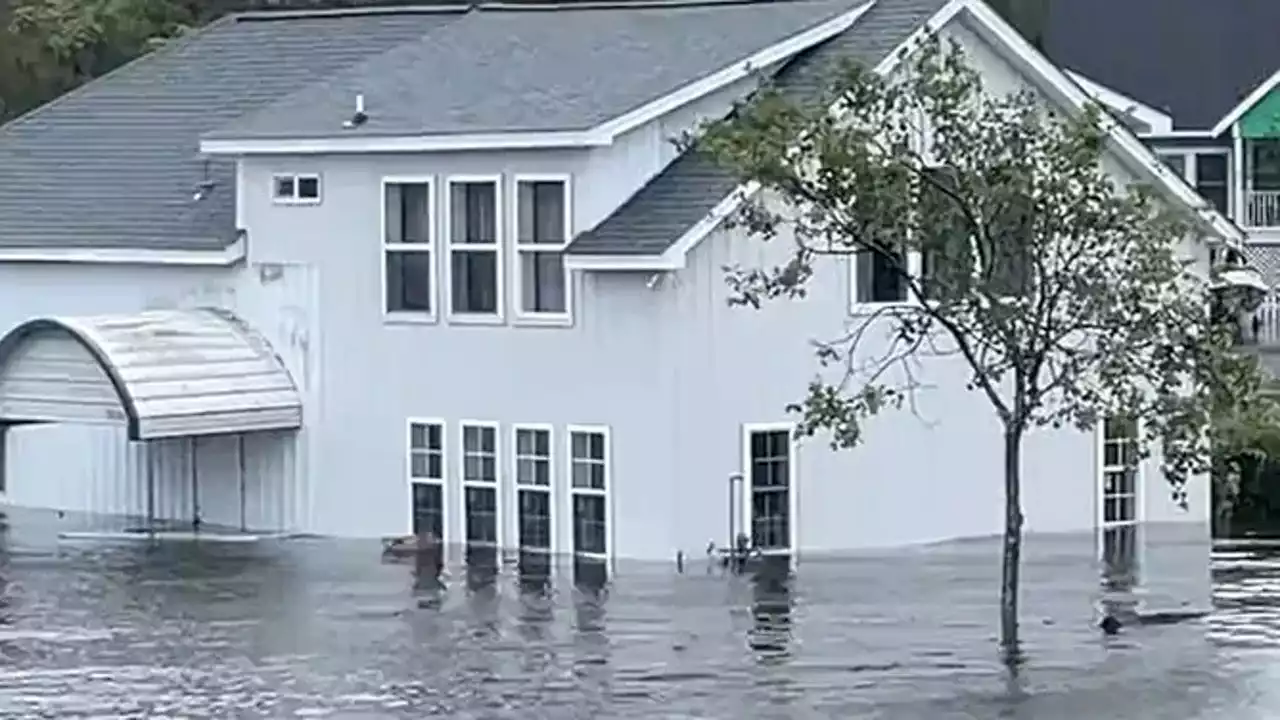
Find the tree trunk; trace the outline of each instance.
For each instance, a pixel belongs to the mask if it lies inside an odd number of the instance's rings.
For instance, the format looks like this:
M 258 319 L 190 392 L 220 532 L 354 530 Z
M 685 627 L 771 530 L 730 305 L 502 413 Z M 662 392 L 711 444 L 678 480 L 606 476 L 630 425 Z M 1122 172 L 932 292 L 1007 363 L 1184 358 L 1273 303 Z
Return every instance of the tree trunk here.
M 1023 516 L 1021 511 L 1020 490 L 1020 458 L 1023 429 L 1015 427 L 1006 427 L 1004 436 L 1005 524 L 1003 540 L 1001 600 L 1001 627 L 1000 642 L 1002 659 L 1009 666 L 1015 666 L 1019 657 L 1019 589 Z

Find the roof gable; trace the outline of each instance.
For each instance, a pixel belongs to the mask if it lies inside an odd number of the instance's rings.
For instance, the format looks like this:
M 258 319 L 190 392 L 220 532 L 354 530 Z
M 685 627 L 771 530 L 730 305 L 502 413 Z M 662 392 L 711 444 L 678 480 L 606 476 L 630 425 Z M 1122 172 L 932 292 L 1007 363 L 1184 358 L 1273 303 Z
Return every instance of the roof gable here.
M 1276 28 L 1280 26 L 1280 2 L 1270 0 L 1052 0 L 1044 38 L 1046 55 L 1061 65 L 1171 115 L 1175 130 L 1210 130 L 1246 96 L 1280 67 L 1280 44 L 1275 41 Z

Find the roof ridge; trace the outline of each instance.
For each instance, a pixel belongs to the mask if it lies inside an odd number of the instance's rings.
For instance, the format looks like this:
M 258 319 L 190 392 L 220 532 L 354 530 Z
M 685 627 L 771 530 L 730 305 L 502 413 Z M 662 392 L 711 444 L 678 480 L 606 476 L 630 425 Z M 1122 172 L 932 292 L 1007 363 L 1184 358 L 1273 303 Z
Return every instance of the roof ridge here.
M 416 4 L 317 8 L 266 9 L 244 11 L 231 15 L 237 19 L 253 21 L 262 20 L 280 20 L 307 17 L 336 17 L 388 15 L 437 14 L 464 14 L 471 11 L 490 12 L 516 11 L 520 12 L 598 10 L 732 6 L 767 4 L 801 4 L 820 0 L 491 0 L 460 0 L 456 3 L 433 5 Z
M 269 9 L 243 11 L 227 16 L 237 20 L 249 21 L 280 20 L 303 18 L 312 18 L 387 15 L 454 14 L 461 15 L 473 9 L 474 5 L 462 3 L 443 5 L 395 5 L 356 7 Z

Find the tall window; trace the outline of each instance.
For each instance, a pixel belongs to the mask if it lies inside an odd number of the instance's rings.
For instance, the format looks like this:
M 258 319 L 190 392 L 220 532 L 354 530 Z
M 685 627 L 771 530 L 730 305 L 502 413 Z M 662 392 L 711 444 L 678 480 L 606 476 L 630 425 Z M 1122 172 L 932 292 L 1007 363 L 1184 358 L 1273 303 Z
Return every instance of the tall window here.
M 428 532 L 438 540 L 445 540 L 444 469 L 444 425 L 438 421 L 413 420 L 409 422 L 408 454 L 409 476 L 411 488 L 412 530 L 416 536 Z
M 604 558 L 610 554 L 609 519 L 610 460 L 608 431 L 604 428 L 571 427 L 569 431 L 570 481 L 573 533 L 573 550 L 576 555 Z
M 465 541 L 469 545 L 497 546 L 499 542 L 498 501 L 498 457 L 497 438 L 498 430 L 496 424 L 480 423 L 463 423 L 461 427 L 462 437 L 462 481 L 465 509 Z
M 792 431 L 789 426 L 766 426 L 759 428 L 747 428 L 747 440 L 751 538 L 754 546 L 763 551 L 787 551 L 791 549 L 792 519 L 791 515 L 792 497 L 793 450 Z
M 520 313 L 528 315 L 562 315 L 568 312 L 568 282 L 563 251 L 569 240 L 569 194 L 567 181 L 562 179 L 553 180 L 525 179 L 516 182 L 517 206 L 517 226 L 516 245 L 518 261 L 517 280 Z
M 498 224 L 498 180 L 470 180 L 450 179 L 449 186 L 448 236 L 450 245 L 449 271 L 451 314 L 467 316 L 499 316 L 501 304 L 501 284 Z
M 1132 580 L 1136 573 L 1138 554 L 1138 474 L 1139 468 L 1138 425 L 1133 419 L 1116 417 L 1107 419 L 1103 424 L 1102 433 L 1100 490 L 1102 507 L 1101 540 L 1101 552 L 1104 569 L 1110 579 Z
M 432 186 L 430 181 L 415 182 L 384 182 L 384 235 L 383 244 L 386 297 L 385 310 L 389 313 L 434 314 L 434 273 L 435 263 L 432 203 Z
M 515 457 L 517 500 L 517 531 L 519 548 L 523 551 L 548 552 L 552 551 L 553 525 L 552 483 L 551 478 L 552 458 L 551 454 L 552 436 L 550 427 L 515 427 Z
M 1201 153 L 1196 156 L 1196 175 L 1195 184 L 1196 190 L 1218 210 L 1223 213 L 1228 213 L 1229 188 L 1228 175 L 1228 156 L 1224 153 Z

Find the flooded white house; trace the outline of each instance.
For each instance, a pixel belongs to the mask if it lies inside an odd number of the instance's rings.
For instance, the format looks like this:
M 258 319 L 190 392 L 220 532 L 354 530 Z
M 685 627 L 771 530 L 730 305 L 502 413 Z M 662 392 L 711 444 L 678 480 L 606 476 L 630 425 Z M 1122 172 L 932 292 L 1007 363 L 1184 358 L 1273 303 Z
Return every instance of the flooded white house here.
M 836 454 L 821 441 L 794 443 L 787 411 L 816 371 L 809 340 L 833 335 L 872 295 L 835 261 L 814 281 L 808 298 L 749 311 L 728 307 L 722 266 L 775 263 L 786 243 L 759 244 L 720 224 L 736 199 L 734 179 L 669 141 L 704 118 L 721 116 L 767 72 L 779 83 L 804 82 L 812 68 L 850 54 L 888 74 L 927 27 L 962 42 L 993 92 L 1029 86 L 1066 110 L 1083 104 L 1085 94 L 978 0 L 805 0 L 733 3 L 688 1 L 581 6 L 495 5 L 244 14 L 213 23 L 0 129 L 0 370 L 0 417 L 6 423 L 4 489 L 11 504 L 159 519 L 246 530 L 372 537 L 430 531 L 448 540 L 604 558 L 666 560 L 728 541 L 731 525 L 748 530 L 759 547 L 799 556 L 994 534 L 1002 527 L 1001 433 L 984 399 L 963 390 L 962 367 L 941 361 L 928 366 L 932 389 L 918 397 L 918 411 L 877 417 L 861 447 Z M 1175 507 L 1153 467 L 1102 497 L 1108 457 L 1127 440 L 1062 431 L 1037 433 L 1027 441 L 1024 500 L 1029 532 L 1093 530 L 1108 498 L 1125 510 L 1107 523 L 1147 528 L 1146 564 L 1160 581 L 1160 526 L 1175 525 L 1208 557 L 1208 482 L 1192 483 L 1189 512 Z M 1113 142 L 1109 165 L 1121 179 L 1151 183 L 1174 203 L 1197 204 L 1198 197 L 1127 134 Z M 1239 231 L 1220 218 L 1203 228 L 1209 241 L 1239 241 Z M 1207 600 L 1207 564 L 1202 585 L 1169 592 Z M 742 474 L 741 498 L 729 497 L 734 474 Z

